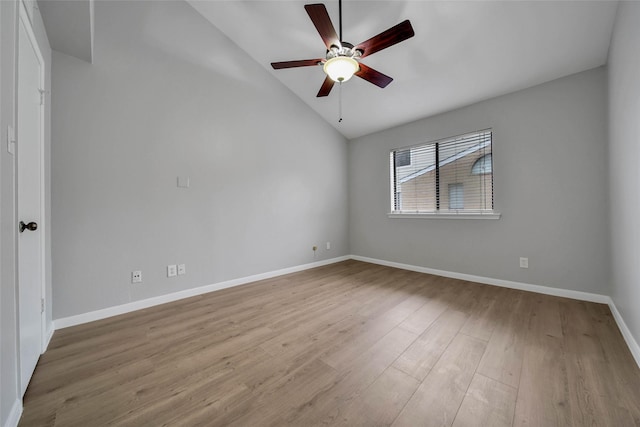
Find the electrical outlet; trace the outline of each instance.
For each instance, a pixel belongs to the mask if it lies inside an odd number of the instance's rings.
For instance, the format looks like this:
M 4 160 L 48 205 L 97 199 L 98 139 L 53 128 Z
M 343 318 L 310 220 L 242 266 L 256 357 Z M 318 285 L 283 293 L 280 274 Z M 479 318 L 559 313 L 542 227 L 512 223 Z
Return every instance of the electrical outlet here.
M 173 277 L 177 275 L 177 266 L 175 265 L 168 265 L 167 268 L 167 277 Z
M 330 250 L 331 248 L 331 244 L 328 240 L 326 243 L 326 250 Z
M 142 281 L 142 272 L 140 271 L 133 271 L 131 275 L 131 283 L 141 283 Z
M 186 265 L 184 264 L 179 264 L 177 267 L 177 274 L 180 275 L 185 275 L 186 273 Z
M 524 257 L 520 257 L 520 268 L 528 268 L 528 258 Z

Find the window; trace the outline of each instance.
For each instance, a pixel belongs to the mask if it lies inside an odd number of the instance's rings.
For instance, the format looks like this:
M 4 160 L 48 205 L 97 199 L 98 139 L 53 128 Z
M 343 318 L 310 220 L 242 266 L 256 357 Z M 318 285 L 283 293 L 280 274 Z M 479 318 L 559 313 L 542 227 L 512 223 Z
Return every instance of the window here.
M 395 163 L 397 167 L 407 166 L 411 164 L 411 151 L 407 149 L 408 150 L 400 150 L 396 152 L 395 161 L 397 163 Z
M 492 156 L 490 152 L 477 160 L 476 160 L 472 168 L 472 174 L 476 175 L 483 174 L 492 173 Z
M 464 209 L 464 200 L 463 183 L 455 183 L 453 184 L 449 184 L 449 209 L 456 210 L 460 209 Z
M 392 150 L 390 154 L 391 194 L 391 215 L 419 214 L 448 216 L 450 214 L 489 215 L 496 218 L 500 216 L 493 211 L 492 130 L 484 130 L 402 149 Z

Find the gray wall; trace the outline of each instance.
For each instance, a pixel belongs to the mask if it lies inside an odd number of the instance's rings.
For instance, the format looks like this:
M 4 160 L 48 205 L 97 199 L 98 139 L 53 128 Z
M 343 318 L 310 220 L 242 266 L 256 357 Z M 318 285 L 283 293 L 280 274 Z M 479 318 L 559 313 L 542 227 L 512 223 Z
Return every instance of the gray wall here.
M 640 245 L 640 166 L 640 79 L 640 54 L 638 50 L 638 42 L 640 38 L 640 2 L 622 2 L 619 7 L 609 58 L 609 141 L 610 157 L 609 161 L 611 205 L 611 229 L 613 269 L 613 283 L 611 296 L 634 337 L 636 342 L 640 342 Z
M 351 141 L 349 148 L 350 233 L 351 252 L 356 255 L 459 273 L 608 295 L 610 272 L 608 225 L 606 117 L 606 74 L 602 67 L 551 82 Z M 503 214 L 500 220 L 392 219 L 386 217 L 389 210 L 389 149 L 443 138 L 489 127 L 493 129 L 494 193 L 496 210 Z M 520 256 L 529 258 L 529 269 L 518 268 Z
M 0 349 L 0 425 L 5 425 L 15 404 L 19 403 L 18 366 L 19 350 L 17 346 L 17 305 L 16 246 L 17 242 L 16 193 L 16 157 L 7 153 L 7 126 L 16 127 L 16 78 L 17 69 L 16 34 L 18 22 L 18 1 L 0 1 L 0 173 Z M 44 140 L 45 148 L 45 180 L 47 184 L 45 191 L 45 209 L 46 215 L 44 219 L 45 241 L 45 283 L 47 306 L 45 310 L 47 333 L 52 329 L 52 313 L 51 258 L 50 233 L 51 227 L 50 206 L 51 198 L 49 185 L 51 172 L 50 145 L 51 107 L 49 98 L 45 104 Z M 45 89 L 50 89 L 51 63 L 51 51 L 39 11 L 31 9 L 32 26 L 45 63 Z M 19 135 L 16 135 L 19 145 Z
M 94 60 L 93 65 L 55 51 L 53 58 L 53 236 L 54 318 L 61 318 L 160 295 L 348 254 L 347 219 L 347 141 L 185 2 L 96 2 Z M 186 263 L 187 275 L 166 278 L 166 265 Z M 189 189 L 177 188 L 176 177 L 189 176 L 192 184 Z M 143 271 L 143 284 L 130 284 L 131 270 Z M 321 248 L 315 255 L 311 249 L 314 244 Z M 325 241 L 331 241 L 331 250 L 325 250 Z

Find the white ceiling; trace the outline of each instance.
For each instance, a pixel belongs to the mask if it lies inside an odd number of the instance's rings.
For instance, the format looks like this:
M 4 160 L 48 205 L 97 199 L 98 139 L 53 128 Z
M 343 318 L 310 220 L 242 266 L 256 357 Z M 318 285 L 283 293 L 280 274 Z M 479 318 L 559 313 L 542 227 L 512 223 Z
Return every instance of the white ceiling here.
M 326 48 L 303 7 L 313 0 L 257 1 L 223 0 L 186 0 L 198 11 L 347 138 L 353 138 L 474 103 L 605 64 L 614 23 L 617 1 L 377 1 L 343 0 L 343 39 L 355 45 L 406 19 L 410 18 L 416 37 L 364 58 L 363 63 L 395 79 L 383 90 L 356 77 L 342 85 L 342 122 L 338 123 L 340 91 L 337 84 L 327 98 L 316 98 L 324 77 L 321 66 L 276 70 L 271 69 L 270 62 L 323 57 Z M 38 0 L 53 48 L 91 61 L 92 33 L 91 0 L 68 1 Z M 337 31 L 338 27 L 338 0 L 327 0 L 325 4 Z
M 365 58 L 362 62 L 395 79 L 383 90 L 356 77 L 342 85 L 343 122 L 338 123 L 339 93 L 337 84 L 327 98 L 315 97 L 325 77 L 320 66 L 273 71 L 269 63 L 276 61 L 319 58 L 325 55 L 325 46 L 302 6 L 313 1 L 290 0 L 286 1 L 204 1 L 188 0 L 191 5 L 347 138 L 353 138 L 453 109 L 605 64 L 618 2 L 604 1 L 371 1 L 343 0 L 343 39 L 355 45 L 406 19 L 410 19 L 415 32 L 415 37 Z M 338 0 L 328 0 L 324 3 L 338 31 Z

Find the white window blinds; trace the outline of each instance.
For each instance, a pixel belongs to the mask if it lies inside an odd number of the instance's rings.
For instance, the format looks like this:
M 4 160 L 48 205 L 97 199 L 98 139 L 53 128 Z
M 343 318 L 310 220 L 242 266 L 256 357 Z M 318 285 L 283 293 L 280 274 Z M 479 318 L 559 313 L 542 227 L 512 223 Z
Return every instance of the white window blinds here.
M 492 130 L 484 130 L 407 148 L 392 150 L 390 154 L 390 166 L 392 190 L 391 199 L 391 213 L 450 213 L 480 214 L 493 212 L 493 175 L 492 152 Z

